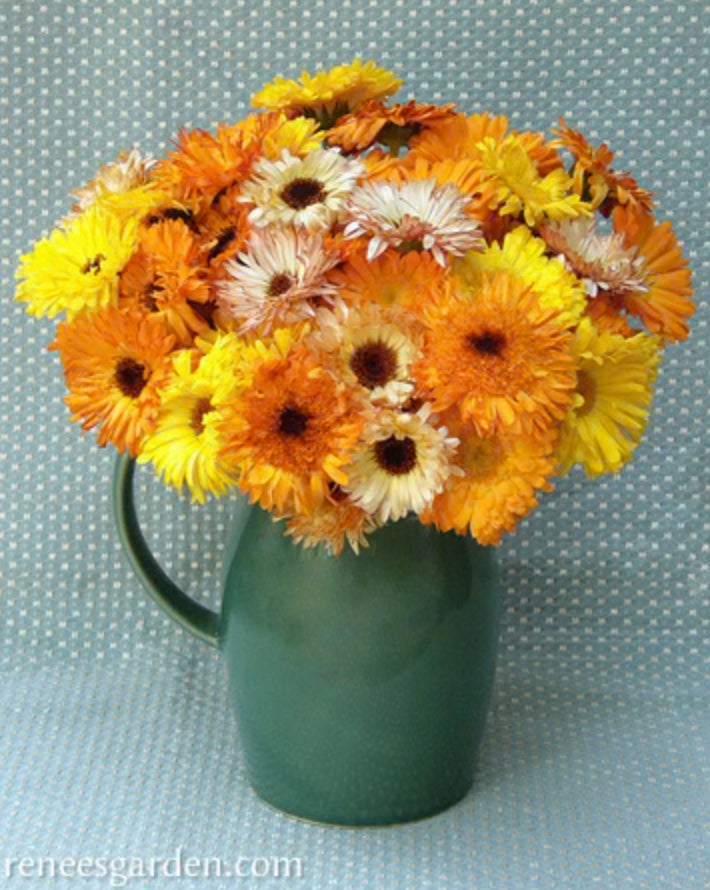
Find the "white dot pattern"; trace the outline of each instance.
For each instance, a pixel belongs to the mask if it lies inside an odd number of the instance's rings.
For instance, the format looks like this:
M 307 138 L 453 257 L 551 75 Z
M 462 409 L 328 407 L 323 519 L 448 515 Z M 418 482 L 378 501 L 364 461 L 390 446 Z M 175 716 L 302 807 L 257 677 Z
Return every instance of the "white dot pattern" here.
M 167 856 L 182 843 L 186 856 L 303 856 L 305 878 L 254 882 L 267 886 L 409 888 L 702 888 L 710 882 L 703 808 L 707 795 L 709 569 L 707 246 L 710 241 L 706 189 L 708 18 L 704 2 L 601 0 L 368 0 L 312 1 L 168 0 L 8 0 L 0 5 L 0 273 L 7 315 L 0 331 L 0 482 L 2 486 L 0 628 L 0 800 L 0 872 L 5 856 Z M 693 268 L 699 307 L 688 343 L 668 349 L 661 368 L 653 418 L 636 458 L 620 475 L 593 483 L 574 473 L 500 547 L 504 605 L 497 689 L 474 792 L 460 806 L 434 820 L 387 831 L 325 829 L 286 820 L 262 807 L 248 789 L 219 659 L 158 614 L 126 567 L 113 530 L 109 492 L 113 454 L 100 451 L 67 422 L 57 356 L 45 354 L 53 325 L 28 318 L 12 299 L 17 258 L 68 209 L 67 194 L 125 147 L 163 154 L 181 125 L 210 127 L 245 115 L 250 94 L 269 80 L 348 61 L 356 55 L 374 58 L 406 79 L 402 96 L 506 113 L 515 127 L 547 130 L 560 117 L 616 150 L 618 163 L 658 196 L 661 217 L 671 220 Z M 139 508 L 155 550 L 176 581 L 216 606 L 229 501 L 192 508 L 141 471 Z

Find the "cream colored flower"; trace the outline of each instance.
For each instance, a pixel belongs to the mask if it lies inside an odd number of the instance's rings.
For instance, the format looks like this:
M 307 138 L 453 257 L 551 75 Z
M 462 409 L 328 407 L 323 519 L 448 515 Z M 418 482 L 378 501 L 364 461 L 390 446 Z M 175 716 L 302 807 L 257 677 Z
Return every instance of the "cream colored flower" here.
M 472 249 L 483 247 L 483 239 L 477 222 L 469 217 L 464 210 L 470 201 L 454 184 L 438 185 L 434 178 L 398 183 L 375 181 L 368 182 L 353 191 L 347 203 L 345 235 L 349 237 L 370 236 L 367 258 L 373 260 L 391 246 L 401 250 L 416 249 L 428 250 L 440 265 L 446 266 L 448 254 L 459 256 Z
M 322 238 L 319 234 L 295 229 L 274 229 L 267 227 L 252 234 L 246 251 L 240 253 L 237 259 L 226 263 L 225 268 L 230 277 L 218 283 L 218 299 L 226 317 L 240 322 L 242 331 L 263 327 L 265 334 L 275 325 L 292 324 L 315 315 L 314 300 L 319 299 L 331 302 L 337 287 L 326 280 L 325 275 L 339 260 L 339 256 L 325 249 Z
M 314 231 L 327 228 L 338 218 L 346 199 L 364 170 L 363 165 L 358 161 L 345 159 L 337 150 L 319 149 L 302 158 L 293 156 L 285 150 L 279 160 L 262 159 L 255 165 L 253 174 L 243 187 L 241 200 L 254 206 L 249 215 L 249 220 L 253 225 L 261 227 L 271 224 L 301 227 Z
M 562 258 L 566 266 L 582 280 L 588 295 L 594 297 L 600 290 L 607 290 L 644 292 L 648 290 L 643 278 L 643 261 L 637 254 L 637 249 L 625 247 L 623 235 L 617 232 L 605 235 L 597 232 L 594 219 L 578 219 L 546 222 L 540 228 L 540 234 L 550 249 Z
M 418 514 L 431 505 L 434 498 L 443 488 L 452 472 L 458 472 L 451 460 L 459 443 L 458 439 L 449 437 L 446 427 L 436 428 L 430 421 L 431 408 L 425 404 L 415 413 L 384 411 L 365 429 L 363 446 L 355 455 L 352 462 L 346 469 L 348 481 L 344 488 L 351 496 L 352 501 L 382 522 L 400 519 L 411 511 Z
M 397 315 L 389 312 L 378 304 L 366 303 L 354 308 L 339 300 L 333 310 L 323 309 L 317 313 L 314 330 L 310 339 L 314 350 L 323 355 L 325 362 L 332 365 L 337 376 L 362 387 L 371 401 L 385 403 L 393 406 L 402 404 L 412 395 L 413 385 L 410 370 L 412 364 L 421 354 L 410 332 L 398 320 Z

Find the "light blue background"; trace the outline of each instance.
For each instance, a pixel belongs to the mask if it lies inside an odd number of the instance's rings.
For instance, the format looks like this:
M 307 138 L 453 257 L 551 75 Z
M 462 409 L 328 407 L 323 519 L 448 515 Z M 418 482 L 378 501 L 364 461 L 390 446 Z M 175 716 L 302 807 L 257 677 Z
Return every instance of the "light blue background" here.
M 172 880 L 166 886 L 513 890 L 702 888 L 710 879 L 708 860 L 708 458 L 707 199 L 708 17 L 704 2 L 465 0 L 289 2 L 5 0 L 0 4 L 1 204 L 3 322 L 0 361 L 0 480 L 4 500 L 0 528 L 0 885 L 6 856 L 171 856 L 180 844 L 186 856 L 299 856 L 306 876 L 279 880 Z M 406 78 L 401 96 L 508 114 L 514 126 L 547 129 L 563 113 L 569 123 L 617 150 L 617 163 L 659 196 L 659 218 L 670 218 L 692 264 L 700 306 L 689 342 L 666 350 L 652 423 L 634 462 L 618 476 L 593 484 L 575 472 L 500 548 L 505 600 L 498 682 L 475 789 L 462 804 L 435 819 L 399 828 L 354 831 L 303 825 L 264 808 L 248 787 L 219 657 L 169 623 L 143 595 L 120 554 L 112 526 L 108 491 L 113 459 L 68 424 L 57 357 L 45 353 L 53 327 L 30 319 L 11 300 L 17 259 L 68 209 L 68 192 L 131 144 L 160 155 L 181 125 L 209 127 L 244 116 L 250 94 L 271 78 L 349 61 L 355 54 L 374 58 Z M 142 472 L 141 509 L 157 552 L 180 583 L 214 602 L 228 503 L 191 508 Z M 77 880 L 70 886 L 107 887 L 108 880 Z M 6 886 L 44 886 L 17 878 Z

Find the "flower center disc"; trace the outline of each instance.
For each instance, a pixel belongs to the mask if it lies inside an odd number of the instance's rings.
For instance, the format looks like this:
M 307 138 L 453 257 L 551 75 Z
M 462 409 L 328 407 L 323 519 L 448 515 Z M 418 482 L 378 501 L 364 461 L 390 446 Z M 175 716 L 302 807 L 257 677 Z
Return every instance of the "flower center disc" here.
M 375 444 L 374 451 L 377 462 L 382 469 L 391 475 L 405 475 L 413 470 L 417 462 L 417 451 L 415 442 L 409 436 L 401 439 L 393 435 L 387 439 L 379 441 Z
M 494 332 L 486 331 L 480 334 L 472 334 L 467 337 L 466 341 L 469 347 L 476 352 L 483 355 L 497 356 L 500 355 L 505 345 L 505 338 L 500 334 Z
M 592 376 L 583 370 L 579 370 L 577 377 L 577 391 L 583 397 L 584 402 L 576 411 L 577 416 L 584 416 L 590 412 L 594 406 L 597 390 L 597 386 L 596 382 Z
M 141 296 L 142 297 L 141 301 L 146 309 L 150 312 L 156 312 L 158 308 L 158 303 L 154 295 L 159 289 L 155 279 L 152 279 L 146 286 Z
M 295 407 L 285 407 L 279 415 L 278 430 L 281 434 L 292 437 L 297 437 L 302 435 L 306 430 L 308 423 L 308 416 Z
M 214 407 L 209 398 L 201 398 L 195 405 L 191 420 L 191 426 L 199 436 L 204 431 L 205 427 L 204 416 L 214 410 Z
M 350 360 L 350 366 L 359 383 L 369 389 L 373 389 L 378 386 L 383 386 L 395 377 L 397 363 L 395 354 L 392 348 L 380 342 L 373 342 L 357 348 L 353 353 Z
M 140 395 L 144 388 L 146 383 L 146 378 L 145 367 L 133 359 L 126 357 L 120 359 L 116 365 L 114 373 L 114 378 L 118 387 L 123 394 L 131 398 L 136 398 Z
M 280 194 L 281 199 L 292 208 L 300 210 L 312 205 L 323 201 L 325 197 L 325 193 L 322 184 L 317 180 L 310 178 L 298 178 L 293 180 L 284 187 Z
M 84 266 L 82 267 L 81 272 L 86 275 L 91 274 L 98 275 L 101 270 L 102 263 L 107 259 L 103 254 L 99 253 L 95 257 L 88 259 Z
M 289 290 L 293 283 L 292 277 L 285 273 L 278 273 L 271 278 L 267 291 L 267 295 L 271 297 L 277 297 L 283 294 Z

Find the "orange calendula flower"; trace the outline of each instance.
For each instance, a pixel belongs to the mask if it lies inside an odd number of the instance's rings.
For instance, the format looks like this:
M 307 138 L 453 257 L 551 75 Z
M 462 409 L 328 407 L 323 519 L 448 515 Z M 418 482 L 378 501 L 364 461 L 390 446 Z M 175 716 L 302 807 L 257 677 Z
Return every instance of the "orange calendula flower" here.
M 646 213 L 650 213 L 654 205 L 653 194 L 640 187 L 630 173 L 616 173 L 611 166 L 614 155 L 605 142 L 595 149 L 581 133 L 570 128 L 561 117 L 559 127 L 551 131 L 559 137 L 559 145 L 567 149 L 575 158 L 575 165 L 573 175 L 573 187 L 576 193 L 581 196 L 590 195 L 592 207 L 607 211 L 618 205 L 628 205 L 639 208 Z
M 538 505 L 538 492 L 552 490 L 550 479 L 556 470 L 555 433 L 539 436 L 513 434 L 509 431 L 500 431 L 491 436 L 482 437 L 471 427 L 461 424 L 453 426 L 460 441 L 456 462 L 462 471 L 461 475 L 452 475 L 445 489 L 435 498 L 431 507 L 422 514 L 422 522 L 435 524 L 441 531 L 455 531 L 462 534 L 471 533 L 482 545 L 499 545 L 503 533 L 512 531 L 519 520 Z
M 389 250 L 369 262 L 364 251 L 353 255 L 348 262 L 331 273 L 330 279 L 338 288 L 339 296 L 349 303 L 377 303 L 387 308 L 410 310 L 416 313 L 434 295 L 444 289 L 447 276 L 445 270 L 429 253 L 413 251 L 403 254 L 396 250 Z
M 256 367 L 251 384 L 236 398 L 225 426 L 226 442 L 225 451 L 239 467 L 239 487 L 265 509 L 275 509 L 281 513 L 306 512 L 323 503 L 327 495 L 329 483 L 345 484 L 348 478 L 343 468 L 362 428 L 362 410 L 353 392 L 320 366 L 304 347 L 296 347 L 282 358 L 267 358 Z
M 385 145 L 395 152 L 402 146 L 407 145 L 411 137 L 434 122 L 450 118 L 454 113 L 454 104 L 440 105 L 421 104 L 412 100 L 405 104 L 396 104 L 389 107 L 377 100 L 370 100 L 359 107 L 357 111 L 339 118 L 335 126 L 325 133 L 328 143 L 332 146 L 337 146 L 348 152 L 367 148 L 377 141 Z
M 161 319 L 175 335 L 179 345 L 190 346 L 196 334 L 205 331 L 209 326 L 201 307 L 209 303 L 211 295 L 204 271 L 199 262 L 201 246 L 199 240 L 183 221 L 178 219 L 162 221 L 144 229 L 141 234 L 140 247 L 123 270 L 120 281 L 119 306 L 132 306 L 148 312 Z
M 498 273 L 493 278 L 484 280 L 479 290 L 469 293 L 453 290 L 429 306 L 422 360 L 414 364 L 414 376 L 437 410 L 445 410 L 457 405 L 462 418 L 470 423 L 479 435 L 489 435 L 506 428 L 531 432 L 545 430 L 561 420 L 571 403 L 575 382 L 574 361 L 570 351 L 570 335 L 558 311 L 542 308 L 536 295 L 520 281 L 505 273 Z
M 641 210 L 628 207 L 617 207 L 613 214 L 614 229 L 623 235 L 625 246 L 636 249 L 640 265 L 640 276 L 646 291 L 633 290 L 616 292 L 614 296 L 619 300 L 628 314 L 638 317 L 651 332 L 660 335 L 665 341 L 676 342 L 685 340 L 689 334 L 688 319 L 694 314 L 695 306 L 690 298 L 693 293 L 690 268 L 669 222 L 656 224 L 654 219 Z
M 413 138 L 411 145 L 412 152 L 418 157 L 433 162 L 445 160 L 480 159 L 479 143 L 485 138 L 489 137 L 501 142 L 507 132 L 508 120 L 503 116 L 495 116 L 485 113 L 468 116 L 458 113 L 453 116 L 434 121 L 428 127 Z
M 482 157 L 482 141 L 491 138 L 500 145 L 508 135 L 516 138 L 534 165 L 539 176 L 545 176 L 553 170 L 562 167 L 562 162 L 553 144 L 546 142 L 543 135 L 538 133 L 512 131 L 508 134 L 508 119 L 504 116 L 495 116 L 485 113 L 468 116 L 458 114 L 439 120 L 434 120 L 411 141 L 412 155 L 430 162 L 471 160 L 480 164 Z
M 84 315 L 74 321 L 60 324 L 56 339 L 50 348 L 59 351 L 69 391 L 66 401 L 73 413 L 72 420 L 80 421 L 84 431 L 99 426 L 97 438 L 99 445 L 104 446 L 110 442 L 120 451 L 127 451 L 134 457 L 138 454 L 144 437 L 154 429 L 160 398 L 159 393 L 170 375 L 170 355 L 175 343 L 174 338 L 162 324 L 155 323 L 144 314 L 119 310 L 110 305 L 89 317 Z
M 252 115 L 233 126 L 220 125 L 215 133 L 199 129 L 181 131 L 178 137 L 177 148 L 155 168 L 154 179 L 158 187 L 172 191 L 177 197 L 186 199 L 199 198 L 203 204 L 207 204 L 222 192 L 240 183 L 248 176 L 254 161 L 263 155 L 263 142 L 284 122 L 284 116 L 277 114 Z

